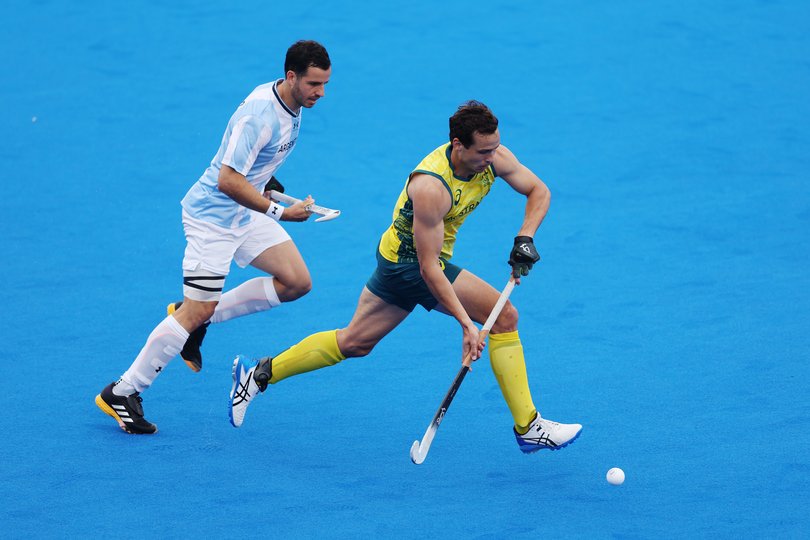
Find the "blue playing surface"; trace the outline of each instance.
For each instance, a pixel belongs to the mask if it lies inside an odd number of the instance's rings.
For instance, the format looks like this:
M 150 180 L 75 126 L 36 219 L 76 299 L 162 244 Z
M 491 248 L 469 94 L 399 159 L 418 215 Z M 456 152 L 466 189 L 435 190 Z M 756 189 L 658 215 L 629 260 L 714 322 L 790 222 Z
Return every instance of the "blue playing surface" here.
M 0 326 L 2 348 L 0 528 L 3 538 L 66 537 L 366 538 L 370 537 L 797 538 L 810 536 L 810 21 L 807 1 L 440 2 L 283 4 L 262 3 L 41 1 L 5 5 L 0 40 L 0 153 L 4 166 L 0 215 L 5 291 Z M 409 170 L 447 137 L 447 118 L 461 101 L 473 98 L 486 102 L 500 118 L 502 141 L 552 188 L 552 207 L 535 240 L 544 259 L 514 293 L 535 403 L 547 418 L 584 424 L 582 437 L 565 450 L 523 456 L 514 441 L 509 414 L 487 361 L 478 362 L 460 390 L 423 466 L 412 465 L 407 450 L 423 433 L 459 366 L 461 330 L 451 318 L 418 310 L 367 357 L 285 381 L 258 398 L 239 431 L 228 424 L 227 402 L 232 357 L 275 354 L 312 332 L 345 326 L 374 263 L 373 249 Z M 97 392 L 127 369 L 169 302 L 180 299 L 183 247 L 179 200 L 213 157 L 230 114 L 253 87 L 281 75 L 285 49 L 298 38 L 320 39 L 333 57 L 333 75 L 324 100 L 306 113 L 297 149 L 280 174 L 289 191 L 344 211 L 337 221 L 288 225 L 314 276 L 314 290 L 295 304 L 210 328 L 199 375 L 175 359 L 144 395 L 145 415 L 161 428 L 157 436 L 127 436 L 92 403 Z M 506 282 L 508 250 L 522 219 L 522 200 L 501 182 L 463 228 L 454 260 L 499 288 Z M 607 485 L 605 472 L 616 465 L 627 472 L 624 486 Z M 234 269 L 228 288 L 258 273 Z

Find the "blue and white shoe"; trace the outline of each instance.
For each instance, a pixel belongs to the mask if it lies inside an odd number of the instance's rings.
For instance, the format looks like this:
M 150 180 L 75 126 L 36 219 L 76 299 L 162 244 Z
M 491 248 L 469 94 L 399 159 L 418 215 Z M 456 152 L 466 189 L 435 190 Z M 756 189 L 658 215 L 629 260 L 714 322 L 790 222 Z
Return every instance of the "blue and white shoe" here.
M 578 424 L 563 424 L 541 418 L 539 413 L 530 425 L 528 430 L 525 434 L 521 435 L 514 431 L 517 442 L 521 451 L 528 454 L 544 449 L 557 450 L 568 445 L 578 438 L 582 429 L 582 425 Z
M 253 398 L 262 391 L 255 381 L 253 375 L 256 369 L 256 364 L 248 366 L 243 356 L 239 355 L 234 359 L 232 372 L 233 382 L 230 393 L 229 408 L 229 413 L 230 423 L 235 427 L 239 427 L 242 425 L 247 408 Z

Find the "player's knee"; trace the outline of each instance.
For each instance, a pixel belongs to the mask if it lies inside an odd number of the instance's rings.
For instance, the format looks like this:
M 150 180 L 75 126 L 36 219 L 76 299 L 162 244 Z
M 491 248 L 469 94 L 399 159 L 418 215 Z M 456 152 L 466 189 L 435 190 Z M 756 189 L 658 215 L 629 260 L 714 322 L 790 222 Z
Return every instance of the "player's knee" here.
M 364 357 L 368 355 L 373 349 L 373 345 L 363 344 L 349 344 L 344 351 L 342 348 L 341 351 L 347 358 L 355 358 Z
M 312 287 L 311 281 L 308 281 L 299 283 L 293 290 L 294 298 L 300 298 L 307 294 L 311 291 Z
M 186 300 L 181 307 L 174 315 L 187 321 L 188 325 L 195 328 L 210 320 L 213 316 L 218 302 L 214 301 L 206 302 L 190 301 Z
M 211 302 L 201 304 L 199 308 L 195 310 L 194 315 L 193 322 L 197 327 L 208 321 L 213 317 L 217 303 Z
M 518 320 L 518 311 L 512 303 L 507 301 L 507 302 L 493 326 L 492 333 L 500 333 L 511 332 L 517 330 Z
M 213 317 L 217 304 L 218 303 L 206 303 L 201 311 L 201 319 L 200 323 L 205 322 L 209 320 Z
M 343 339 L 339 339 L 339 348 L 342 354 L 347 358 L 355 358 L 367 356 L 374 348 L 375 344 L 367 341 L 353 339 L 351 336 L 346 336 L 344 333 Z
M 312 289 L 312 282 L 311 280 L 308 276 L 307 279 L 301 283 L 300 287 L 299 288 L 300 295 L 303 296 L 309 293 Z
M 289 283 L 285 284 L 287 289 L 288 296 L 292 300 L 300 298 L 310 292 L 312 288 L 312 283 L 311 279 L 308 275 L 296 279 Z

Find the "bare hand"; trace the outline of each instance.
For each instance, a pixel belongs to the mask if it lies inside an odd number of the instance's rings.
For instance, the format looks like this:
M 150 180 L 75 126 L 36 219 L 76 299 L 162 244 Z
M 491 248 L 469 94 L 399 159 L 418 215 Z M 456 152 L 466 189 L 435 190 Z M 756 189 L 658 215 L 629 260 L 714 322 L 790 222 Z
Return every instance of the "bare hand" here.
M 469 357 L 471 361 L 475 361 L 480 357 L 485 345 L 485 341 L 480 340 L 479 329 L 471 322 L 463 327 L 463 359 Z
M 310 194 L 305 199 L 286 208 L 285 209 L 281 216 L 281 221 L 285 221 L 302 222 L 307 220 L 312 215 L 311 208 L 314 203 L 314 200 Z

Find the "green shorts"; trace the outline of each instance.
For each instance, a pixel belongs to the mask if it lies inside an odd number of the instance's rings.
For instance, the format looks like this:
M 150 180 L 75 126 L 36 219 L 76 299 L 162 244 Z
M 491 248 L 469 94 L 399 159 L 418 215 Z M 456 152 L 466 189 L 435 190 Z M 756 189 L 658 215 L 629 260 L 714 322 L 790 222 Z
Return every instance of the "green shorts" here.
M 377 267 L 367 282 L 366 287 L 374 294 L 386 302 L 397 306 L 411 313 L 417 304 L 429 311 L 436 307 L 438 301 L 432 294 L 421 276 L 419 262 L 393 263 L 385 259 L 377 250 Z M 452 284 L 463 269 L 462 268 L 440 258 L 444 274 Z

